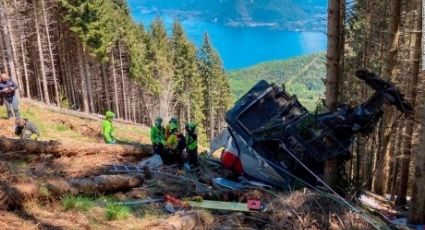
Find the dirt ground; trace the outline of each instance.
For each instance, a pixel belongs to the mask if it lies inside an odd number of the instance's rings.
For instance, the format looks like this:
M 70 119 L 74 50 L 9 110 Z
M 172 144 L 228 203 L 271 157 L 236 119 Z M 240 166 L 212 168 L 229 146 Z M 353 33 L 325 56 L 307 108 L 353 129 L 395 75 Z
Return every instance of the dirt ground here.
M 112 193 L 87 194 L 83 196 L 72 194 L 63 194 L 58 197 L 50 193 L 49 187 L 43 187 L 46 181 L 53 178 L 69 179 L 109 174 L 109 168 L 104 164 L 134 164 L 145 158 L 141 156 L 119 154 L 109 155 L 94 153 L 90 155 L 76 155 L 69 157 L 54 157 L 40 153 L 31 155 L 21 152 L 4 152 L 0 151 L 0 229 L 374 229 L 362 216 L 352 212 L 333 199 L 308 190 L 303 190 L 291 193 L 281 193 L 259 189 L 254 189 L 243 191 L 231 191 L 214 188 L 211 179 L 220 176 L 231 177 L 232 173 L 210 165 L 201 156 L 201 168 L 194 172 L 187 172 L 182 176 L 178 175 L 178 169 L 171 167 L 163 167 L 160 173 L 153 174 L 152 178 L 146 180 L 142 186 Z M 100 121 L 87 120 L 43 110 L 33 105 L 23 104 L 22 109 L 24 116 L 40 125 L 43 140 L 58 140 L 83 146 L 89 142 L 102 143 L 99 133 Z M 252 212 L 248 213 L 204 210 L 185 208 L 173 214 L 166 211 L 163 202 L 134 206 L 129 209 L 112 205 L 119 201 L 157 198 L 165 195 L 172 195 L 179 198 L 201 195 L 205 199 L 238 202 L 245 202 L 249 199 L 257 199 L 267 206 L 267 212 Z M 149 143 L 148 129 L 140 126 L 117 124 L 116 138 L 133 143 Z M 13 137 L 13 121 L 0 118 L 0 136 Z M 81 200 L 80 205 L 69 207 L 67 200 Z M 11 196 L 16 196 L 18 200 L 11 205 L 9 201 Z M 0 116 L 5 112 L 0 109 Z

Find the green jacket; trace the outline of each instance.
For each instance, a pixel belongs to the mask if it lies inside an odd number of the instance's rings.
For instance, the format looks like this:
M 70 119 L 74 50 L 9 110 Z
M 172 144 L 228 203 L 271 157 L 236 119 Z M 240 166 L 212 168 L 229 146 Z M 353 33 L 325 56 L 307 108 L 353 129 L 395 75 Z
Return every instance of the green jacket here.
M 171 134 L 168 138 L 166 142 L 168 148 L 172 150 L 177 150 L 178 148 L 178 139 L 176 134 L 174 133 L 172 134 Z
M 186 145 L 187 150 L 188 150 L 192 151 L 197 149 L 198 145 L 197 134 L 191 134 L 189 133 L 186 138 Z
M 154 125 L 154 126 L 151 127 L 150 135 L 152 143 L 152 144 L 157 145 L 161 144 L 165 144 L 165 131 L 163 127 L 162 126 L 160 127 Z
M 103 137 L 106 143 L 114 143 L 115 141 L 115 137 L 113 136 L 114 128 L 112 122 L 113 121 L 105 120 L 104 120 L 102 124 L 102 131 Z

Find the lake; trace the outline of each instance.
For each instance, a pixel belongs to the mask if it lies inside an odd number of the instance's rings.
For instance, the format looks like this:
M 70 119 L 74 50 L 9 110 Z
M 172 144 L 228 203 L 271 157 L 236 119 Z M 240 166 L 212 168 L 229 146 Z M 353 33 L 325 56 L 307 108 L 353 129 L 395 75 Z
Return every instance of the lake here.
M 286 59 L 297 56 L 309 54 L 326 50 L 327 40 L 325 33 L 315 32 L 298 32 L 275 30 L 264 27 L 232 27 L 198 20 L 195 18 L 186 18 L 180 20 L 190 40 L 194 42 L 199 47 L 202 43 L 203 35 L 206 31 L 211 39 L 213 45 L 218 51 L 223 61 L 224 66 L 226 70 L 232 70 L 250 66 L 261 62 Z M 145 28 L 149 28 L 150 24 L 156 15 L 149 13 L 143 13 L 136 4 L 129 4 L 133 18 L 138 22 L 144 24 Z M 163 14 L 162 18 L 167 28 L 167 31 L 171 34 L 172 23 L 174 19 Z

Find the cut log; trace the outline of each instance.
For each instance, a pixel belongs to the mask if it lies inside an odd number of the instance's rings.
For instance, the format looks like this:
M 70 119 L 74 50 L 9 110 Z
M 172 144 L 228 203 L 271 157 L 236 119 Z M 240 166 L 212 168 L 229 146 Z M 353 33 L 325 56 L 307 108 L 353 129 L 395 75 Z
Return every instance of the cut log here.
M 70 143 L 54 141 L 32 141 L 0 137 L 0 149 L 3 153 L 10 152 L 19 152 L 23 151 L 29 154 L 51 154 L 57 157 L 66 156 L 78 156 L 98 154 L 132 155 L 145 156 L 149 156 L 152 151 L 150 145 L 111 145 L 91 143 Z
M 29 182 L 23 182 L 15 184 L 9 184 L 5 182 L 0 182 L 0 198 L 4 201 L 3 205 L 10 206 L 21 206 L 25 201 L 37 199 L 50 198 L 58 198 L 68 194 L 75 195 L 80 194 L 89 195 L 106 194 L 121 191 L 125 191 L 142 185 L 146 179 L 141 175 L 99 175 L 101 176 L 68 179 L 52 179 L 45 182 L 37 182 L 33 181 Z

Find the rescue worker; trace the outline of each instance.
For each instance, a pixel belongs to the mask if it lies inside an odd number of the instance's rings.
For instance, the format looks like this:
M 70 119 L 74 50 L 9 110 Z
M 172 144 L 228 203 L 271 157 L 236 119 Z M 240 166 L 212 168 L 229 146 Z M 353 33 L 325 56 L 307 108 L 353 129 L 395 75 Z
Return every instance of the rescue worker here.
M 179 148 L 179 144 L 178 133 L 177 124 L 175 123 L 170 123 L 169 126 L 169 130 L 170 134 L 166 141 L 167 151 L 169 158 L 170 156 L 170 161 L 167 163 L 177 163 L 180 170 L 181 169 L 182 169 L 184 161 L 183 160 L 182 154 Z
M 170 124 L 172 124 L 172 123 L 176 125 L 177 129 L 178 132 L 179 123 L 178 125 L 178 120 L 176 116 L 172 116 L 170 119 L 169 123 L 168 124 L 165 128 L 165 137 L 167 140 L 170 135 L 171 135 L 170 130 Z
M 15 133 L 16 135 L 21 137 L 21 139 L 26 140 L 37 140 L 40 135 L 39 129 L 38 128 L 35 124 L 31 122 L 26 119 L 17 118 L 15 122 L 16 126 L 15 129 Z
M 107 111 L 105 115 L 105 119 L 102 124 L 102 133 L 105 143 L 110 144 L 115 144 L 116 142 L 116 140 L 113 134 L 114 130 L 113 124 L 112 122 L 115 115 L 113 112 L 109 111 Z
M 7 112 L 8 119 L 12 118 L 13 116 L 17 118 L 20 118 L 19 107 L 19 103 L 18 99 L 16 95 L 16 90 L 18 89 L 17 85 L 14 81 L 10 79 L 8 75 L 4 73 L 3 72 L 0 76 L 0 95 L 2 98 L 6 108 Z
M 166 153 L 165 152 L 164 145 L 166 144 L 165 139 L 165 130 L 163 126 L 162 125 L 162 121 L 163 121 L 161 117 L 157 117 L 153 126 L 151 127 L 150 134 L 151 139 L 153 147 L 154 154 L 158 154 L 161 158 L 164 163 L 164 164 L 168 164 L 169 158 L 168 158 Z
M 198 139 L 196 131 L 197 124 L 193 122 L 188 122 L 185 127 L 186 131 L 186 144 L 187 160 L 190 167 L 198 168 Z

